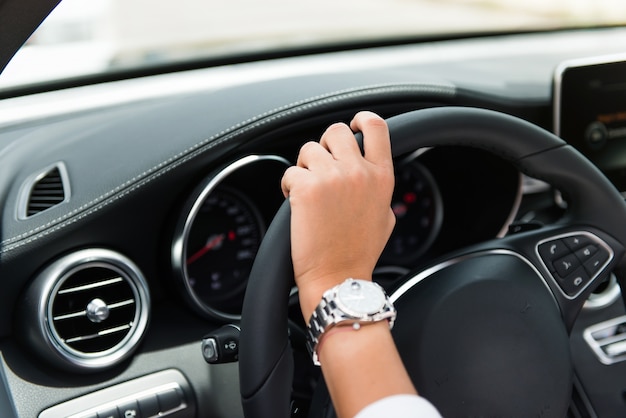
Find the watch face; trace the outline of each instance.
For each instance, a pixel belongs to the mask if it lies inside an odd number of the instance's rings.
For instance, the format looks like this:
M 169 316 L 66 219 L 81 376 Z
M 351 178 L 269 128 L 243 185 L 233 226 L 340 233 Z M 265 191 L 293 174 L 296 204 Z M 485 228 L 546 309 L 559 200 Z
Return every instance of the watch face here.
M 356 316 L 367 315 L 379 312 L 385 303 L 385 297 L 384 293 L 380 287 L 374 283 L 361 280 L 349 280 L 340 285 L 337 291 L 338 301 L 347 312 Z

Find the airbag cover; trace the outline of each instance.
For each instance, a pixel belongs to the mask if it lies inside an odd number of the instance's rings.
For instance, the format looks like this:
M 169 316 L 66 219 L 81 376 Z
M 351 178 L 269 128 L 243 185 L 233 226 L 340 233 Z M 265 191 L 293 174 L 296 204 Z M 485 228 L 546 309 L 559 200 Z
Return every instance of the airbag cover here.
M 419 392 L 433 402 L 444 416 L 487 417 L 565 417 L 570 400 L 572 379 L 568 337 L 556 303 L 538 273 L 523 260 L 515 255 L 487 253 L 467 256 L 435 272 L 401 295 L 395 294 L 398 317 L 393 331 L 400 353 Z

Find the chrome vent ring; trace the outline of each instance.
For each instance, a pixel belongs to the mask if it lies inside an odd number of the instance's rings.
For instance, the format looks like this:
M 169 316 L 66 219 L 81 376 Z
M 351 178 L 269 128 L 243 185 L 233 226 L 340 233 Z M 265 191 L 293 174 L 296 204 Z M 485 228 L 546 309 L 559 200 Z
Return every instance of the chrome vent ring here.
M 31 306 L 23 316 L 25 327 L 37 323 L 37 331 L 28 333 L 40 342 L 38 351 L 55 365 L 78 371 L 100 370 L 115 365 L 128 358 L 137 347 L 143 336 L 149 320 L 150 298 L 146 281 L 138 267 L 128 258 L 116 252 L 105 249 L 87 249 L 70 254 L 55 261 L 41 272 L 29 288 L 29 299 L 38 301 L 36 307 Z

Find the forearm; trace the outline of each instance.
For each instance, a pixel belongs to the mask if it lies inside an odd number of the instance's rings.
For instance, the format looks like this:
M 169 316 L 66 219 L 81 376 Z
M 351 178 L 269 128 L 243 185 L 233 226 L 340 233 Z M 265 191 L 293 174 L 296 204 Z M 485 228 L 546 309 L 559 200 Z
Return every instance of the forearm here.
M 344 331 L 332 332 L 322 338 L 322 343 L 318 352 L 323 374 L 336 410 L 340 418 L 351 418 L 367 405 L 385 397 L 398 394 L 416 394 L 416 391 L 407 373 L 395 347 L 389 328 L 388 323 L 385 321 L 363 326 L 357 331 L 348 326 Z

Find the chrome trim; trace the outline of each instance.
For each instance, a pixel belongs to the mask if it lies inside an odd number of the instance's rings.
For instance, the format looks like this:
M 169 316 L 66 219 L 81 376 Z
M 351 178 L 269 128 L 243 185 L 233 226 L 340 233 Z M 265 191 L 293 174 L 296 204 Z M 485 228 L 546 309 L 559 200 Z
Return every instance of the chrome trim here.
M 410 153 L 404 158 L 402 159 L 400 164 L 404 164 L 408 163 L 417 159 L 431 150 L 435 148 L 436 147 L 421 147 Z
M 554 202 L 556 206 L 562 209 L 566 209 L 568 208 L 568 204 L 563 197 L 562 193 L 558 190 L 554 190 Z
M 187 251 L 187 243 L 193 223 L 203 204 L 212 192 L 216 189 L 219 184 L 236 171 L 250 164 L 262 161 L 273 161 L 284 163 L 287 168 L 291 163 L 286 159 L 276 155 L 250 155 L 237 160 L 230 164 L 216 174 L 208 177 L 201 184 L 202 190 L 195 199 L 191 207 L 188 211 L 184 221 L 182 225 L 177 226 L 171 250 L 171 259 L 173 268 L 183 285 L 187 295 L 195 307 L 207 315 L 227 320 L 240 320 L 241 315 L 235 315 L 222 312 L 214 309 L 206 305 L 196 294 L 189 282 L 187 268 L 185 260 L 185 255 Z
M 522 192 L 524 195 L 528 194 L 532 194 L 548 192 L 552 186 L 550 184 L 544 181 L 522 174 Z
M 551 289 L 538 269 L 526 258 L 520 254 L 507 249 L 493 249 L 471 253 L 450 259 L 426 269 L 417 274 L 403 284 L 390 295 L 391 302 L 394 303 L 407 292 L 422 281 L 432 275 L 448 267 L 470 259 L 488 255 L 504 255 L 513 256 L 519 259 L 528 265 L 537 275 L 552 297 L 552 299 L 560 312 L 560 309 L 556 299 Z
M 611 272 L 609 279 L 606 289 L 598 293 L 592 292 L 585 303 L 582 309 L 590 310 L 594 310 L 604 308 L 616 302 L 621 296 L 621 290 L 617 282 L 616 276 Z
M 147 282 L 139 269 L 130 259 L 114 251 L 99 248 L 82 250 L 72 253 L 57 260 L 47 267 L 37 278 L 43 282 L 41 297 L 37 305 L 38 329 L 48 348 L 57 354 L 59 358 L 69 365 L 81 369 L 102 369 L 116 364 L 130 356 L 142 338 L 148 324 L 150 315 L 150 296 Z M 81 270 L 94 267 L 98 267 L 111 270 L 127 281 L 133 293 L 135 300 L 135 311 L 132 324 L 128 327 L 132 329 L 125 338 L 113 347 L 101 352 L 93 353 L 85 353 L 74 349 L 68 346 L 66 341 L 59 335 L 54 327 L 54 320 L 52 310 L 55 297 L 63 283 L 74 274 Z
M 535 247 L 535 254 L 540 261 L 542 266 L 547 274 L 559 290 L 562 296 L 569 300 L 574 300 L 597 279 L 606 267 L 614 259 L 614 253 L 611 247 L 607 245 L 604 241 L 594 234 L 586 231 L 574 231 L 553 236 L 538 242 Z M 587 284 L 579 290 L 579 292 L 572 296 L 567 295 L 563 290 L 540 255 L 539 252 L 539 246 L 547 242 L 548 242 L 577 235 L 581 235 L 586 236 L 591 239 L 594 243 L 598 244 L 608 251 L 609 257 L 607 261 L 606 261 L 594 276 L 590 278 Z
M 513 203 L 509 214 L 504 223 L 501 229 L 496 236 L 498 238 L 502 238 L 507 235 L 509 229 L 509 225 L 514 222 L 520 208 L 524 192 L 524 178 L 521 172 L 518 177 L 518 190 Z
M 35 184 L 45 177 L 54 169 L 58 169 L 62 184 L 63 187 L 64 199 L 52 207 L 69 202 L 71 195 L 71 191 L 69 177 L 66 166 L 63 162 L 56 162 L 29 176 L 22 184 L 18 193 L 16 212 L 16 216 L 18 220 L 25 220 L 37 215 L 37 213 L 28 217 L 28 207 L 31 191 Z

